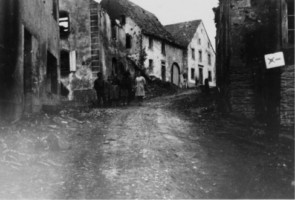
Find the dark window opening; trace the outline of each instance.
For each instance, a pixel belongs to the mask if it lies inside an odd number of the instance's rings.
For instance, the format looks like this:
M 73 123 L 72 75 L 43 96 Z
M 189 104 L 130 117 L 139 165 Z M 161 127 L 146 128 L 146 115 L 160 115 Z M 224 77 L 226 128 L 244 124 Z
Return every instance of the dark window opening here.
M 125 15 L 121 15 L 121 25 L 125 25 L 126 23 L 126 16 Z
M 198 40 L 198 44 L 201 45 L 201 39 L 199 38 Z
M 65 38 L 69 36 L 70 32 L 69 14 L 69 13 L 65 11 L 60 11 L 59 16 L 60 14 L 59 19 L 60 36 L 61 38 Z
M 111 22 L 111 26 L 112 28 L 111 29 L 112 33 L 112 37 L 113 39 L 117 39 L 117 34 L 116 23 L 114 20 Z
M 194 80 L 195 78 L 195 69 L 193 68 L 191 68 L 191 79 Z
M 153 38 L 151 37 L 149 37 L 149 49 L 153 49 Z
M 211 65 L 211 54 L 208 54 L 208 65 Z
M 47 52 L 47 62 L 46 79 L 47 91 L 52 93 L 57 94 L 58 90 L 58 84 L 57 67 L 57 59 L 49 52 Z
M 294 10 L 294 0 L 288 0 L 287 3 L 287 7 L 288 23 L 288 43 L 290 44 L 294 44 L 294 17 L 295 19 Z
M 202 57 L 202 51 L 200 49 L 199 54 L 199 62 L 202 62 L 203 58 Z
M 212 72 L 210 71 L 208 71 L 208 81 L 211 82 L 212 82 Z
M 165 44 L 166 43 L 162 42 L 161 49 L 162 54 L 165 55 L 166 55 L 165 48 Z
M 68 51 L 66 51 L 62 50 L 60 54 L 60 63 L 61 61 L 60 66 L 61 76 L 65 76 L 69 75 L 70 71 L 70 56 Z
M 202 86 L 204 81 L 203 76 L 203 66 L 200 66 L 199 64 L 199 82 Z
M 131 35 L 127 34 L 126 35 L 126 48 L 129 49 L 132 47 L 132 39 Z
M 165 61 L 162 61 L 161 64 L 161 71 L 162 81 L 166 81 L 166 65 Z
M 192 50 L 192 59 L 195 60 L 195 49 L 194 48 L 190 49 Z
M 151 59 L 149 59 L 149 68 L 152 69 L 153 67 L 153 60 Z

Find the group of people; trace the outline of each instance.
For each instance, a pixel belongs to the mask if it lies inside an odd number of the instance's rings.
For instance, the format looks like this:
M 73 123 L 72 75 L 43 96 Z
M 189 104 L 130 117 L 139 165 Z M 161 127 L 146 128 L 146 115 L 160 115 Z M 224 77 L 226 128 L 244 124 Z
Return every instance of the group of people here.
M 133 80 L 129 72 L 127 71 L 123 73 L 123 76 L 119 77 L 116 75 L 110 75 L 105 81 L 101 72 L 97 73 L 97 78 L 94 83 L 94 88 L 97 94 L 97 102 L 98 106 L 121 106 L 119 105 L 125 106 L 130 104 L 131 100 L 133 100 L 134 96 L 136 97 L 139 104 L 141 104 L 145 95 L 145 89 L 146 81 L 144 77 L 139 73 L 136 74 L 136 78 L 137 79 Z

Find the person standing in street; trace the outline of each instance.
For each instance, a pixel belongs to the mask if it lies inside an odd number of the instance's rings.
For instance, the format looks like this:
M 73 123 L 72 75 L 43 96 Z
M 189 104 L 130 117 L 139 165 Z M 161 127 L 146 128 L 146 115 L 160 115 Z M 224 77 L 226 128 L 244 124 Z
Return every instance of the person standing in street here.
M 105 87 L 105 83 L 103 79 L 102 74 L 103 73 L 99 72 L 97 74 L 97 78 L 94 82 L 94 89 L 96 90 L 97 96 L 97 105 L 99 106 L 103 106 L 105 103 L 105 96 L 104 91 Z
M 145 96 L 145 89 L 146 81 L 144 77 L 139 73 L 137 73 L 137 76 L 135 80 L 135 95 L 138 101 L 139 105 L 141 105 L 143 101 L 143 97 Z
M 123 106 L 129 104 L 129 95 L 130 87 L 132 87 L 132 82 L 130 77 L 130 73 L 127 71 L 126 71 L 123 76 L 122 80 L 121 81 L 120 87 L 121 95 L 121 101 L 123 102 L 121 102 Z

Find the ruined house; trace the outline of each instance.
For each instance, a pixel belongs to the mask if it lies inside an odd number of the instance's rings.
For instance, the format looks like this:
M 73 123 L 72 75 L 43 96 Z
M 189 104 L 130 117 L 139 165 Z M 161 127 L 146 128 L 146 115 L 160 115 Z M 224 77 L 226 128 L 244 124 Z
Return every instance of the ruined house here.
M 117 20 L 112 20 L 106 11 L 101 6 L 101 5 L 93 0 L 60 0 L 60 17 L 59 21 L 61 42 L 60 41 L 61 55 L 61 73 L 63 85 L 66 89 L 64 95 L 68 95 L 70 100 L 84 101 L 93 101 L 95 97 L 95 91 L 93 91 L 93 83 L 97 75 L 97 72 L 102 72 L 104 79 L 111 75 L 116 75 L 121 76 L 125 71 L 129 71 L 134 75 L 135 70 L 134 63 L 127 59 L 128 49 L 126 46 L 126 36 L 125 31 L 122 27 L 121 21 Z
M 187 76 L 188 86 L 194 86 L 197 79 L 200 84 L 204 84 L 204 80 L 207 79 L 209 80 L 209 86 L 216 86 L 215 73 L 215 52 L 209 38 L 202 20 L 195 20 L 176 24 L 166 25 L 165 28 L 172 34 L 179 44 L 186 47 L 185 58 L 185 63 L 187 66 Z
M 184 68 L 184 55 L 183 55 L 185 47 L 177 44 L 171 34 L 164 28 L 155 15 L 145 10 L 133 3 L 127 0 L 102 0 L 101 5 L 108 13 L 112 22 L 123 28 L 124 32 L 121 33 L 125 35 L 125 50 L 127 59 L 134 63 L 139 68 L 145 71 L 148 75 L 157 77 L 164 81 L 168 81 L 180 86 L 183 80 L 182 75 Z
M 0 35 L 0 112 L 1 118 L 12 120 L 19 119 L 24 112 L 38 112 L 44 104 L 55 103 L 58 101 L 59 87 L 59 30 L 57 21 L 58 19 L 58 0 L 13 0 L 0 0 L 0 24 L 2 28 Z
M 216 17 L 217 35 L 216 39 L 217 49 L 217 84 L 220 88 L 222 96 L 224 100 L 223 107 L 253 119 L 257 119 L 262 122 L 266 123 L 271 133 L 278 134 L 278 129 L 283 130 L 289 130 L 293 135 L 294 127 L 294 0 L 224 0 L 219 2 L 219 7 L 215 9 Z M 282 51 L 285 61 L 285 65 L 277 68 L 267 69 L 264 55 Z

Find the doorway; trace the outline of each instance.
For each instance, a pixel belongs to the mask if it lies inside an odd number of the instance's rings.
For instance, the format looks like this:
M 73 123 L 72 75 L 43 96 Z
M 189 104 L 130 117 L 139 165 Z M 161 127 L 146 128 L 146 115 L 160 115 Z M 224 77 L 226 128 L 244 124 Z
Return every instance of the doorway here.
M 199 82 L 202 86 L 204 82 L 203 77 L 203 66 L 199 65 Z
M 46 78 L 47 88 L 47 92 L 57 94 L 58 92 L 58 82 L 57 77 L 58 79 L 57 72 L 57 59 L 49 52 L 47 52 L 47 61 Z
M 23 70 L 24 94 L 24 102 L 25 108 L 24 106 L 25 111 L 31 111 L 30 104 L 32 96 L 32 36 L 30 32 L 26 29 L 24 29 L 24 48 L 23 61 L 24 59 L 23 66 Z
M 172 66 L 171 71 L 172 69 L 171 74 L 171 82 L 176 85 L 179 86 L 180 84 L 180 72 L 179 67 L 175 62 Z
M 165 61 L 162 61 L 161 64 L 161 73 L 162 81 L 166 81 L 166 65 Z

